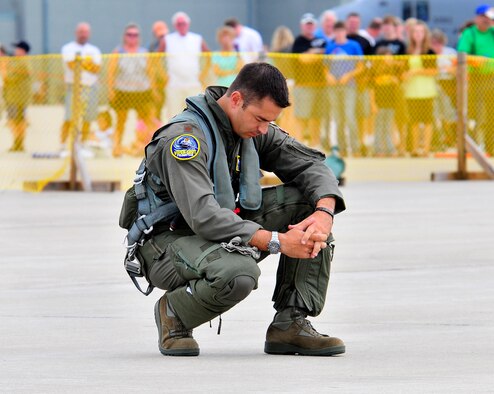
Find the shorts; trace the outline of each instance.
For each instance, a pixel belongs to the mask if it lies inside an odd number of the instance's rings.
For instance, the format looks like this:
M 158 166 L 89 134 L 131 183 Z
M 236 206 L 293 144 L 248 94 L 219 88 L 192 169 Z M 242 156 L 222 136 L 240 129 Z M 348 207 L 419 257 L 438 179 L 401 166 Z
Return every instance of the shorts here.
M 294 99 L 294 113 L 296 117 L 301 119 L 322 118 L 327 111 L 328 113 L 329 101 L 329 96 L 327 88 L 323 87 L 307 87 L 295 86 L 293 91 Z
M 139 91 L 125 91 L 115 90 L 115 95 L 113 99 L 110 104 L 116 111 L 121 110 L 129 110 L 131 109 L 140 110 L 153 102 L 151 90 Z
M 7 118 L 12 121 L 19 122 L 24 121 L 25 119 L 25 115 L 26 107 L 28 107 L 24 104 L 11 104 L 7 103 Z
M 80 101 L 83 105 L 82 111 L 82 115 L 83 121 L 88 122 L 94 121 L 96 119 L 98 106 L 98 86 L 95 84 L 91 86 L 81 86 L 81 101 Z M 72 117 L 72 108 L 73 84 L 66 84 L 65 105 L 65 121 L 70 121 Z
M 407 98 L 406 101 L 408 110 L 409 118 L 410 123 L 415 124 L 417 123 L 432 124 L 434 120 L 433 113 L 433 108 L 434 98 L 412 99 Z

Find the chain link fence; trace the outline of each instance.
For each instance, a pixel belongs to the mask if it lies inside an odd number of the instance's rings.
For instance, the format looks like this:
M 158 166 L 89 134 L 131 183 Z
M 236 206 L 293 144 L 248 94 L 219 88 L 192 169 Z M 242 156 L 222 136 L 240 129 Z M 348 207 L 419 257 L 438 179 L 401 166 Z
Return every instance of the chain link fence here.
M 208 85 L 229 85 L 243 64 L 239 53 L 167 54 L 120 54 L 104 55 L 100 65 L 81 57 L 66 62 L 58 55 L 11 57 L 0 57 L 0 190 L 15 189 L 42 190 L 49 182 L 72 177 L 74 155 L 90 180 L 129 180 L 143 155 L 143 149 L 157 128 L 183 109 L 185 97 L 199 93 Z M 328 153 L 338 151 L 341 156 L 349 158 L 372 157 L 424 157 L 432 159 L 452 158 L 457 154 L 458 103 L 457 98 L 457 60 L 455 56 L 393 56 L 387 54 L 365 57 L 282 54 L 268 53 L 264 59 L 279 68 L 287 78 L 290 90 L 292 106 L 284 110 L 278 121 L 279 125 L 297 139 Z M 489 156 L 494 154 L 494 112 L 489 108 L 494 101 L 494 59 L 468 57 L 468 69 L 465 74 L 468 93 L 465 126 L 478 147 Z

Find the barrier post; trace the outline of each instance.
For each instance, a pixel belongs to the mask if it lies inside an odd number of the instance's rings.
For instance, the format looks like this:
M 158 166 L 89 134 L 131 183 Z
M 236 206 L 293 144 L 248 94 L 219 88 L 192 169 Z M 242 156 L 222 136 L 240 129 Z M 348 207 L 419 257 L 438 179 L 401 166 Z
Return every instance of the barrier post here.
M 468 113 L 468 92 L 467 69 L 467 54 L 463 52 L 459 52 L 457 56 L 457 164 L 458 168 L 457 175 L 458 179 L 468 179 L 466 158 L 465 137 L 467 135 Z
M 74 79 L 73 84 L 71 109 L 72 115 L 69 134 L 70 148 L 70 154 L 71 158 L 70 165 L 69 190 L 73 191 L 77 189 L 77 165 L 75 156 L 76 152 L 75 152 L 77 140 L 82 128 L 81 121 L 81 117 L 82 113 L 81 108 L 81 76 L 82 66 L 81 62 L 82 60 L 80 54 L 76 54 L 74 65 Z
M 468 134 L 468 68 L 467 70 L 468 59 L 467 54 L 460 52 L 457 56 L 457 171 L 449 173 L 431 173 L 431 180 L 435 181 L 438 180 L 494 180 L 494 168 L 472 138 Z M 467 172 L 467 151 L 480 166 L 483 171 L 479 172 Z

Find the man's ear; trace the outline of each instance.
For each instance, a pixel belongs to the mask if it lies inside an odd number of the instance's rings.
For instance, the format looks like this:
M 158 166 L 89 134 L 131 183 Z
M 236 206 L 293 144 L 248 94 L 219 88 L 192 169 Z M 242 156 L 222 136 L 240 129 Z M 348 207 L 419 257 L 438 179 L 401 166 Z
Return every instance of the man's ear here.
M 231 93 L 230 98 L 231 103 L 233 108 L 237 108 L 242 107 L 244 101 L 243 98 L 242 93 L 239 91 L 235 91 Z

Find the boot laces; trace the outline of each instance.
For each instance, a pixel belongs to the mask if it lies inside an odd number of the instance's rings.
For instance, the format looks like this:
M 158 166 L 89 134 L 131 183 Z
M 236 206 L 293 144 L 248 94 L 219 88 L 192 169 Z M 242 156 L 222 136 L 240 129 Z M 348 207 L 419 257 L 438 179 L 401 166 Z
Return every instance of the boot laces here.
M 297 320 L 301 327 L 305 329 L 307 331 L 312 335 L 317 337 L 320 336 L 324 336 L 324 335 L 319 333 L 312 325 L 310 321 L 307 319 L 302 317 L 298 319 Z
M 175 322 L 174 326 L 175 326 L 173 330 L 170 330 L 169 336 L 172 338 L 176 337 L 177 338 L 183 338 L 192 337 L 192 334 L 193 330 L 191 329 L 186 329 L 182 322 L 181 321 L 178 317 L 175 317 Z

